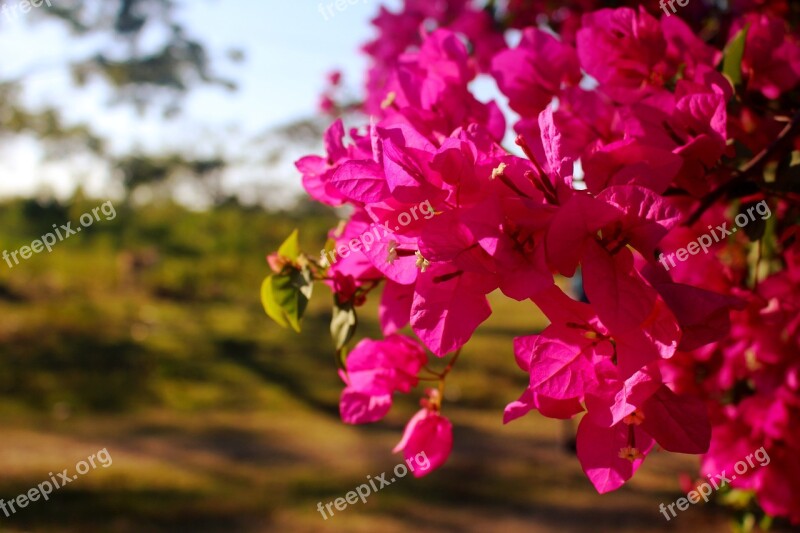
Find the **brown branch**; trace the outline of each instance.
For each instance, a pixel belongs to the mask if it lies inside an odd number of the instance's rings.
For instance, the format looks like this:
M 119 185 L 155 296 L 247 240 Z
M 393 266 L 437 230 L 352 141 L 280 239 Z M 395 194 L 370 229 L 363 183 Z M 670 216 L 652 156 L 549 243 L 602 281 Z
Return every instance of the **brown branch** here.
M 704 197 L 701 201 L 700 205 L 684 224 L 684 226 L 691 226 L 701 217 L 704 212 L 734 188 L 747 182 L 753 176 L 762 171 L 772 155 L 785 144 L 791 141 L 792 134 L 800 127 L 800 112 L 798 112 L 770 145 L 765 148 L 742 168 L 734 172 L 732 178 Z

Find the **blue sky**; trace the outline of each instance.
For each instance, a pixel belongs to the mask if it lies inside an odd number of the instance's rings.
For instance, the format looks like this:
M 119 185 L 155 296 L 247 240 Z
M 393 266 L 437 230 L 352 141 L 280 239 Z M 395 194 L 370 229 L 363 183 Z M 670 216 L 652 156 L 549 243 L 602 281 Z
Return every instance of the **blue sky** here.
M 377 11 L 379 0 L 362 0 L 325 20 L 318 0 L 184 0 L 178 14 L 192 36 L 205 43 L 213 54 L 218 72 L 237 81 L 240 88 L 235 94 L 219 89 L 202 88 L 193 90 L 184 103 L 184 114 L 178 119 L 165 123 L 156 113 L 141 117 L 128 107 L 108 108 L 104 105 L 110 94 L 100 85 L 78 91 L 71 89 L 67 73 L 57 65 L 92 43 L 76 41 L 59 26 L 50 23 L 30 24 L 34 18 L 31 13 L 12 21 L 0 18 L 0 50 L 4 51 L 0 74 L 3 78 L 31 72 L 24 96 L 33 105 L 60 104 L 70 121 L 86 122 L 113 139 L 112 148 L 122 151 L 134 145 L 153 150 L 187 146 L 203 147 L 208 139 L 223 139 L 227 142 L 241 142 L 272 127 L 313 112 L 327 72 L 340 67 L 350 85 L 359 86 L 366 63 L 357 48 L 373 34 L 368 22 Z M 32 192 L 44 182 L 63 194 L 79 180 L 91 189 L 103 187 L 106 172 L 87 161 L 41 165 L 39 149 L 33 141 L 19 140 L 5 144 L 0 169 L 0 194 Z M 233 47 L 242 49 L 246 55 L 244 63 L 232 64 L 225 59 L 224 51 Z

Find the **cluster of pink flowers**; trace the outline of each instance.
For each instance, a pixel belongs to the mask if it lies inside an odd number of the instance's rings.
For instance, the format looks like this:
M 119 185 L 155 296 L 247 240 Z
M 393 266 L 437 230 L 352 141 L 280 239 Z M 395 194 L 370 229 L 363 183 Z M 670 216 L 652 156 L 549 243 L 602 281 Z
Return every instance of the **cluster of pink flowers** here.
M 781 17 L 788 9 L 785 1 L 737 0 L 722 14 L 695 0 L 678 16 L 661 16 L 642 7 L 605 8 L 595 0 L 559 2 L 512 0 L 505 11 L 466 0 L 406 0 L 402 12 L 382 8 L 374 23 L 380 35 L 364 48 L 372 60 L 363 107 L 369 123 L 348 133 L 339 119 L 325 133 L 326 155 L 306 157 L 297 162 L 307 193 L 324 205 L 353 207 L 349 221 L 330 235 L 338 243 L 348 243 L 374 224 L 390 225 L 395 214 L 428 201 L 437 215 L 386 231 L 370 249 L 345 257 L 319 274 L 335 291 L 337 302 L 357 304 L 381 282 L 380 323 L 386 339 L 361 341 L 345 360 L 340 414 L 346 423 L 376 422 L 389 412 L 394 392 L 410 393 L 420 379 L 440 380 L 439 389 L 430 389 L 397 448 L 409 456 L 425 451 L 432 467 L 413 472 L 422 476 L 444 463 L 453 445 L 451 423 L 441 413 L 443 384 L 461 348 L 492 312 L 486 295 L 493 291 L 537 305 L 551 322 L 543 332 L 513 340 L 517 365 L 531 377 L 528 388 L 505 411 L 506 423 L 535 409 L 547 417 L 568 419 L 584 412 L 577 431 L 577 456 L 587 476 L 600 493 L 616 489 L 632 477 L 656 444 L 667 451 L 704 455 L 703 472 L 718 472 L 748 451 L 765 445 L 773 463 L 732 482 L 735 487 L 753 489 L 766 512 L 800 521 L 800 321 L 800 192 L 798 188 L 800 37 Z M 674 249 L 727 222 L 742 208 L 765 200 L 776 216 L 715 243 L 707 255 L 694 256 L 667 272 L 657 264 L 662 250 Z M 497 102 L 481 102 L 471 90 L 477 77 L 493 78 L 513 113 L 504 114 Z M 556 276 L 581 276 L 586 300 L 572 299 L 555 284 Z M 444 374 L 428 370 L 425 347 L 438 357 L 455 354 Z M 515 130 L 517 155 L 500 146 L 510 126 Z M 715 35 L 699 31 L 710 17 L 716 17 Z M 409 325 L 421 344 L 397 332 Z
M 701 472 L 706 475 L 725 470 L 729 472 L 748 446 L 764 447 L 772 460 L 767 467 L 736 476 L 730 483 L 733 488 L 755 491 L 761 506 L 770 515 L 787 516 L 795 523 L 800 522 L 800 395 L 800 238 L 800 226 L 796 225 L 784 234 L 785 252 L 782 257 L 785 269 L 760 282 L 755 290 L 742 290 L 737 281 L 746 274 L 743 264 L 735 262 L 715 279 L 718 290 L 740 297 L 746 304 L 732 314 L 730 331 L 725 338 L 690 352 L 678 352 L 664 368 L 664 375 L 673 382 L 675 390 L 702 397 L 706 400 L 713 427 L 711 446 L 703 458 Z M 701 273 L 715 267 L 712 260 L 697 257 L 704 263 L 695 272 L 686 269 L 679 275 L 688 283 L 700 283 Z M 718 327 L 727 327 L 726 316 L 718 316 Z M 741 253 L 738 248 L 727 253 Z

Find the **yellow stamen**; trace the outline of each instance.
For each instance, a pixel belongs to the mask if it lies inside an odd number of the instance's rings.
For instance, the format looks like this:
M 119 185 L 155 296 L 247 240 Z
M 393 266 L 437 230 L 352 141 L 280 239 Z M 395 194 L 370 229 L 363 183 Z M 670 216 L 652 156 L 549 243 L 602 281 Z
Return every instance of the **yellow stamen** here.
M 505 170 L 508 166 L 504 163 L 500 163 L 498 167 L 492 170 L 491 179 L 494 180 L 503 175 Z
M 396 93 L 393 91 L 388 93 L 386 97 L 381 104 L 381 109 L 385 109 L 393 105 L 396 99 Z
M 392 264 L 397 259 L 398 255 L 396 250 L 398 243 L 392 239 L 389 243 L 388 248 L 387 263 Z
M 430 262 L 423 257 L 420 251 L 417 251 L 415 254 L 417 258 L 416 263 L 417 268 L 419 268 L 422 273 L 426 272 L 427 267 L 430 266 Z
M 632 462 L 638 459 L 644 458 L 644 456 L 637 448 L 628 446 L 627 447 L 621 448 L 619 452 L 619 458 L 628 460 Z
M 639 410 L 637 410 L 623 418 L 623 423 L 630 425 L 635 425 L 637 426 L 642 424 L 645 419 L 643 412 Z

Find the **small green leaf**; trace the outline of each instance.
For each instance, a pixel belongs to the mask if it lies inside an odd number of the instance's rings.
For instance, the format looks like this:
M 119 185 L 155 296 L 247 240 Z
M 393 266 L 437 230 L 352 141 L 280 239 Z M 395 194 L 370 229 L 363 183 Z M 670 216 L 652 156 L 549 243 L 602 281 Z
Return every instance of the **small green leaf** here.
M 745 50 L 746 39 L 750 25 L 747 25 L 735 35 L 733 39 L 727 45 L 723 55 L 722 73 L 727 77 L 735 87 L 742 83 L 742 61 Z
M 720 495 L 721 501 L 726 505 L 740 509 L 745 509 L 749 505 L 753 498 L 755 492 L 741 489 L 730 489 Z
M 280 327 L 288 328 L 289 324 L 284 317 L 283 311 L 277 302 L 272 287 L 272 282 L 273 274 L 264 279 L 261 288 L 261 301 L 267 315 L 275 321 Z
M 313 289 L 313 279 L 310 271 L 307 267 L 300 270 L 292 267 L 287 273 L 278 275 L 274 274 L 268 277 L 262 286 L 262 302 L 267 313 L 274 320 L 283 327 L 291 326 L 295 331 L 300 332 L 300 322 L 310 300 Z
M 334 296 L 334 306 L 330 329 L 332 338 L 337 352 L 341 352 L 346 345 L 352 338 L 355 333 L 357 326 L 357 317 L 353 303 L 340 304 Z
M 751 512 L 746 512 L 743 516 L 741 522 L 741 531 L 744 533 L 751 533 L 754 531 L 756 523 L 756 519 L 755 515 Z
M 292 233 L 283 243 L 278 250 L 278 254 L 283 257 L 292 261 L 297 261 L 301 253 L 299 242 L 299 234 L 296 228 Z

